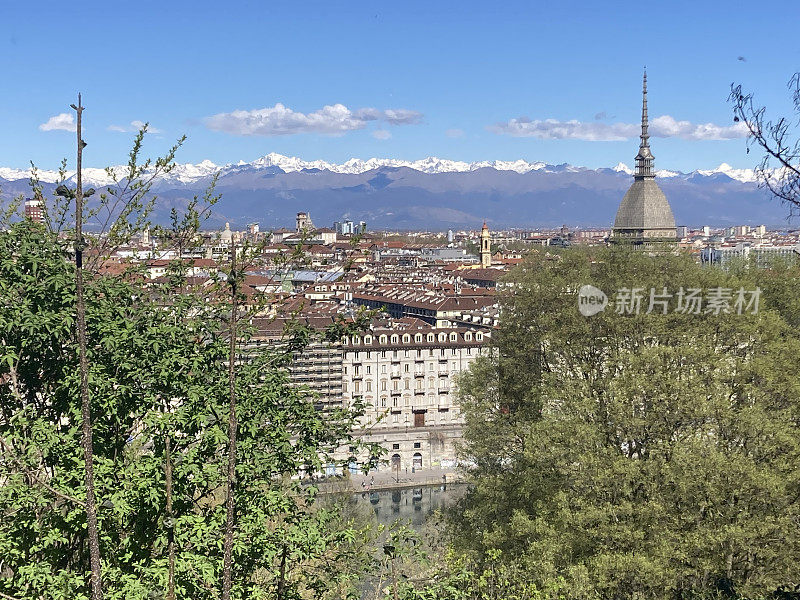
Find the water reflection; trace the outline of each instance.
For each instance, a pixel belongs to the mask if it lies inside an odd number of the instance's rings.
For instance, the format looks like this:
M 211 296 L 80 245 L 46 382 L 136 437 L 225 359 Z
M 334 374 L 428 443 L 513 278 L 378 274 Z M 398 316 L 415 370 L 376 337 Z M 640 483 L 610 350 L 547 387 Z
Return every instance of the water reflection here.
M 466 490 L 466 486 L 461 484 L 425 486 L 355 494 L 354 498 L 357 502 L 363 505 L 369 502 L 376 518 L 379 523 L 389 525 L 398 519 L 410 522 L 410 526 L 415 529 L 421 529 L 430 515 L 437 510 L 450 505 L 455 501 L 462 497 Z

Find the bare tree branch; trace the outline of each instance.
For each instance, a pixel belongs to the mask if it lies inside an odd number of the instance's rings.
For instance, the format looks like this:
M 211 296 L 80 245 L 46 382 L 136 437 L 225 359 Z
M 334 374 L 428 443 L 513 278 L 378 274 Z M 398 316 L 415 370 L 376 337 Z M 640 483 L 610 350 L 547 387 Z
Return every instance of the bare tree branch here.
M 755 104 L 753 94 L 744 92 L 741 85 L 732 84 L 728 100 L 733 105 L 734 122 L 743 122 L 748 130 L 747 153 L 754 147 L 758 148 L 764 153 L 761 162 L 754 170 L 761 186 L 790 207 L 789 217 L 800 214 L 800 136 L 791 129 L 800 125 L 785 117 L 773 120 L 766 118 L 766 107 Z M 788 84 L 794 107 L 794 112 L 800 115 L 800 72 L 793 75 Z

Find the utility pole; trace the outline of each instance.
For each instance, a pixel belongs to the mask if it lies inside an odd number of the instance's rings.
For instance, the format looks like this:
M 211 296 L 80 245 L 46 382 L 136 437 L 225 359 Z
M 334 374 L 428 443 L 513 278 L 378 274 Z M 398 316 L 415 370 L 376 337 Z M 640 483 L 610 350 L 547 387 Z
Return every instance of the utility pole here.
M 76 323 L 79 351 L 80 389 L 82 409 L 82 441 L 85 465 L 84 472 L 86 495 L 85 508 L 87 519 L 87 532 L 89 544 L 91 577 L 91 600 L 103 600 L 99 541 L 99 531 L 97 517 L 97 504 L 94 486 L 93 455 L 93 442 L 90 400 L 88 386 L 88 369 L 86 323 L 86 314 L 84 294 L 83 265 L 83 256 L 84 242 L 82 232 L 83 192 L 82 183 L 82 152 L 85 144 L 82 138 L 82 113 L 84 109 L 79 92 L 77 105 L 70 105 L 77 113 L 77 185 L 75 196 L 76 307 Z
M 236 243 L 231 239 L 229 284 L 231 293 L 231 314 L 229 324 L 229 405 L 229 419 L 228 434 L 229 440 L 226 494 L 226 513 L 223 560 L 223 579 L 222 600 L 230 600 L 232 584 L 232 556 L 235 515 L 235 499 L 234 495 L 236 476 L 235 472 L 236 464 L 237 436 L 238 423 L 236 413 L 235 357 L 236 349 L 237 288 L 238 280 L 236 260 Z

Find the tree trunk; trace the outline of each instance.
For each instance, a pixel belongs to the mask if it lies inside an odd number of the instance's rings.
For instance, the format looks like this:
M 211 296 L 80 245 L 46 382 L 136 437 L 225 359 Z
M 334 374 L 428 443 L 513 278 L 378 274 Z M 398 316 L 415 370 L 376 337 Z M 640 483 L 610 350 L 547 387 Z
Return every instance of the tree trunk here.
M 175 546 L 174 537 L 175 525 L 173 513 L 173 480 L 171 450 L 171 440 L 170 433 L 168 430 L 165 440 L 165 476 L 166 498 L 166 516 L 168 528 L 167 532 L 168 538 L 168 586 L 166 600 L 175 600 Z
M 235 365 L 236 341 L 237 293 L 236 258 L 236 248 L 235 243 L 231 241 L 231 265 L 229 279 L 229 283 L 231 291 L 231 314 L 229 324 L 229 381 L 230 407 L 228 433 L 229 439 L 228 466 L 226 484 L 226 517 L 224 543 L 222 600 L 230 600 L 230 596 L 232 584 L 232 551 L 234 531 L 235 509 L 234 489 L 236 478 L 235 472 L 236 466 L 236 447 L 238 423 L 236 413 Z
M 285 588 L 285 576 L 286 564 L 287 548 L 285 544 L 282 547 L 281 556 L 281 560 L 279 570 L 279 578 L 277 588 L 276 596 L 276 600 L 284 600 Z
M 82 254 L 83 248 L 82 225 L 83 198 L 82 181 L 82 159 L 83 141 L 81 136 L 83 107 L 79 93 L 77 108 L 77 177 L 75 227 L 76 235 L 75 243 L 76 259 L 76 323 L 79 351 L 80 388 L 82 408 L 82 441 L 85 465 L 84 471 L 86 494 L 85 508 L 87 519 L 87 530 L 89 546 L 91 577 L 91 600 L 101 600 L 103 595 L 102 588 L 97 507 L 94 485 L 93 456 L 93 442 L 90 401 L 88 387 L 88 368 L 86 327 Z

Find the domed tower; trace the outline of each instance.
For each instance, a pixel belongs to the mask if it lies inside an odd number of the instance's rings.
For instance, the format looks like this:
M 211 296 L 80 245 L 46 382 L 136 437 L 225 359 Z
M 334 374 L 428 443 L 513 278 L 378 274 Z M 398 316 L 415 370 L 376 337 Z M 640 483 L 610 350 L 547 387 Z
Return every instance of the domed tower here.
M 649 145 L 647 94 L 647 76 L 645 71 L 643 81 L 642 131 L 639 151 L 635 159 L 636 163 L 633 183 L 621 202 L 617 212 L 610 240 L 613 243 L 628 243 L 636 245 L 647 245 L 659 243 L 677 243 L 677 233 L 674 217 L 670 206 L 664 194 L 655 181 L 654 166 L 654 158 Z
M 225 229 L 221 232 L 220 237 L 220 242 L 225 245 L 230 245 L 232 241 L 233 236 L 233 232 L 231 231 L 229 222 L 225 222 Z

